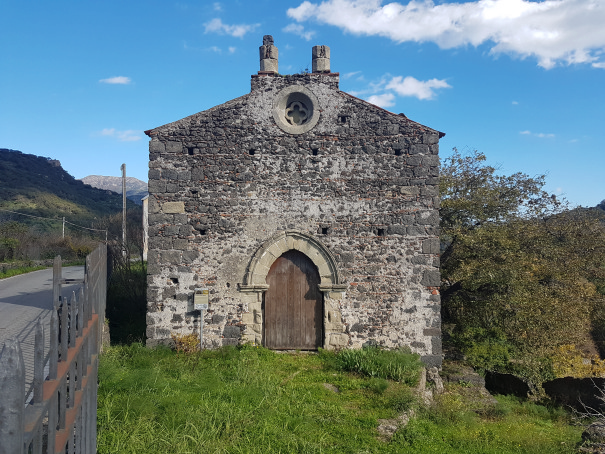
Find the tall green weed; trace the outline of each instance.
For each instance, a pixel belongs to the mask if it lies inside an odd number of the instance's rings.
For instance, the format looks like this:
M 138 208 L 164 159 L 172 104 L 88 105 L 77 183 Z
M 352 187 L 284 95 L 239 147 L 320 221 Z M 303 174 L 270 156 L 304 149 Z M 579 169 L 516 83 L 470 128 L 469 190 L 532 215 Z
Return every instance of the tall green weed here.
M 423 367 L 418 354 L 412 354 L 410 350 L 403 348 L 395 350 L 389 350 L 383 349 L 377 346 L 368 346 L 358 350 L 348 349 L 342 350 L 337 354 L 335 364 L 340 370 L 357 373 L 371 377 L 377 378 L 388 379 L 404 383 L 411 386 L 417 384 L 420 370 Z

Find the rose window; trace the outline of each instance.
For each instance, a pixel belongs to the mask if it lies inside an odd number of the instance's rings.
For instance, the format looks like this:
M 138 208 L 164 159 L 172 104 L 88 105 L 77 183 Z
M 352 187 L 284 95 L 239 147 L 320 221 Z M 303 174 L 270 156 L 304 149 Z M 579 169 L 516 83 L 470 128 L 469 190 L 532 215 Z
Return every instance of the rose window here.
M 312 91 L 305 87 L 297 84 L 286 87 L 276 94 L 273 104 L 273 117 L 277 126 L 287 133 L 292 134 L 302 134 L 309 131 L 317 125 L 320 117 L 320 106 L 317 98 Z
M 309 116 L 308 110 L 302 102 L 296 101 L 291 103 L 290 103 L 286 110 L 286 119 L 290 124 L 295 125 L 302 125 L 308 120 Z

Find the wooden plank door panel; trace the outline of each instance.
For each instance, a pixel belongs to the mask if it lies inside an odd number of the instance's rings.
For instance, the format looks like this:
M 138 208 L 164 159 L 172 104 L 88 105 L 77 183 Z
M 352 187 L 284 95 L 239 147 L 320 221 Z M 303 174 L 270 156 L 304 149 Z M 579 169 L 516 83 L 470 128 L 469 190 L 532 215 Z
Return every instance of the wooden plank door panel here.
M 323 296 L 319 288 L 320 278 L 316 267 L 307 256 L 297 250 L 290 250 L 285 253 L 274 262 L 267 276 L 266 281 L 269 287 L 265 294 L 265 312 L 264 316 L 265 336 L 265 346 L 274 349 L 290 349 L 313 350 L 321 345 L 323 321 Z

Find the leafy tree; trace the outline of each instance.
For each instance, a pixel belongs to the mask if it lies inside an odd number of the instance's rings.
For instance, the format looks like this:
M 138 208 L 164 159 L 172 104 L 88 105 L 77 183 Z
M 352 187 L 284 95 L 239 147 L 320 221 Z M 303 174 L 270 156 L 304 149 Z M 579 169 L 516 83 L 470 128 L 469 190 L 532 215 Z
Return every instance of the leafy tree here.
M 454 154 L 445 161 L 442 172 L 442 288 L 444 321 L 456 324 L 455 337 L 471 361 L 482 367 L 506 369 L 524 375 L 537 382 L 549 375 L 548 359 L 561 344 L 588 345 L 599 323 L 597 314 L 603 305 L 603 295 L 599 293 L 597 284 L 604 279 L 605 229 L 596 211 L 580 210 L 566 210 L 566 204 L 544 191 L 544 175 L 532 177 L 519 173 L 509 176 L 498 175 L 495 168 L 484 164 L 486 156 L 475 151 L 472 155 L 462 156 L 454 149 Z
M 11 222 L 0 223 L 0 260 L 9 260 L 17 258 L 17 253 L 19 245 L 21 244 L 26 236 L 28 230 L 25 225 L 13 221 Z

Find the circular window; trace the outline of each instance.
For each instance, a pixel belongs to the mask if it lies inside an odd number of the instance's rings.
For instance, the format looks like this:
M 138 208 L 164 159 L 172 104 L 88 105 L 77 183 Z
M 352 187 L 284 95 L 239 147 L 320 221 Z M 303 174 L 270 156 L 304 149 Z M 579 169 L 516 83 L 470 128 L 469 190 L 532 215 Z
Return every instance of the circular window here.
M 294 134 L 301 134 L 310 130 L 316 125 L 319 119 L 319 104 L 315 95 L 308 88 L 297 85 L 285 88 L 278 93 L 273 104 L 273 116 L 278 126 L 287 133 Z

